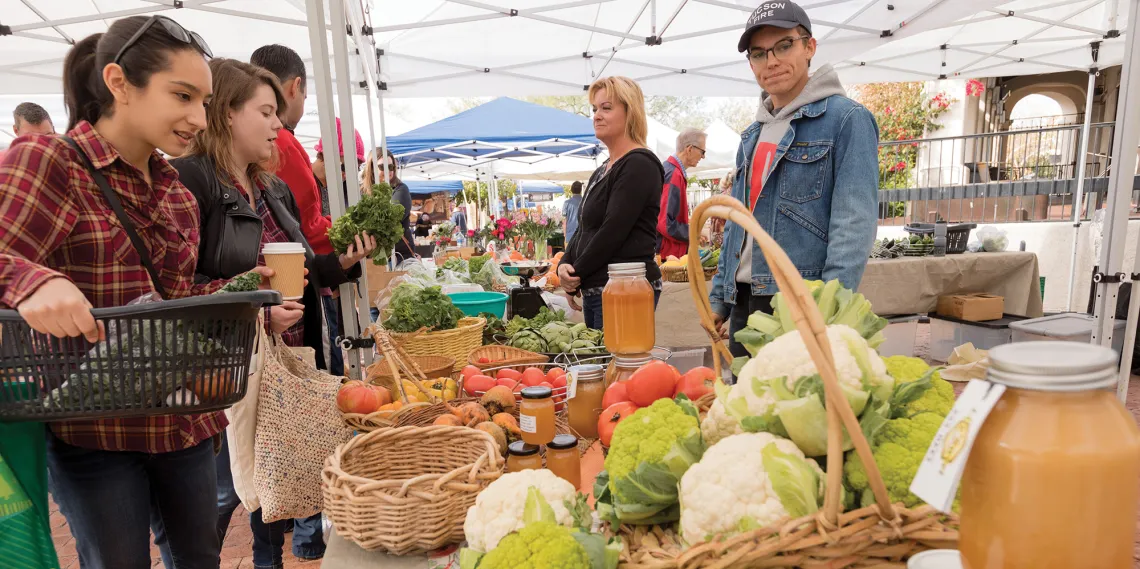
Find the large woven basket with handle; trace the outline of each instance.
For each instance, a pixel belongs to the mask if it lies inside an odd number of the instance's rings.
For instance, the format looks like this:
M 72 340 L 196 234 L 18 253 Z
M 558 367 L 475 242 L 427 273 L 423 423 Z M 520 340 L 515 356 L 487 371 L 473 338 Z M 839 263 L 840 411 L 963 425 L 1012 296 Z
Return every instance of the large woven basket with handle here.
M 478 317 L 466 317 L 460 319 L 456 328 L 442 331 L 422 331 L 407 333 L 391 333 L 391 337 L 404 351 L 413 356 L 446 356 L 454 359 L 453 372 L 458 372 L 467 365 L 467 360 L 470 353 L 482 345 L 483 329 L 486 324 L 486 319 Z
M 503 463 L 494 439 L 486 432 L 465 427 L 429 426 L 415 427 L 383 428 L 355 437 L 339 447 L 326 461 L 322 474 L 324 512 L 340 535 L 367 550 L 382 550 L 395 555 L 429 552 L 464 540 L 463 526 L 467 510 L 474 504 L 477 494 L 501 475 Z
M 623 569 L 710 569 L 774 567 L 824 567 L 837 569 L 855 567 L 905 567 L 905 560 L 915 553 L 932 548 L 958 548 L 957 517 L 947 516 L 927 505 L 913 509 L 891 504 L 882 477 L 853 411 L 840 390 L 825 325 L 809 290 L 788 256 L 760 226 L 746 207 L 729 196 L 713 196 L 695 207 L 690 226 L 689 271 L 701 271 L 698 250 L 699 230 L 710 217 L 728 219 L 747 229 L 763 253 L 823 381 L 829 427 L 825 503 L 817 514 L 798 519 L 786 519 L 773 525 L 720 540 L 684 545 L 676 533 L 666 528 L 621 526 L 618 532 L 627 546 L 621 557 Z M 841 494 L 843 455 L 843 430 L 845 426 L 865 469 L 877 503 L 855 511 L 843 512 Z M 719 358 L 714 358 L 717 377 L 721 374 L 722 363 L 733 359 L 718 332 L 704 279 L 690 280 L 690 287 L 703 325 Z

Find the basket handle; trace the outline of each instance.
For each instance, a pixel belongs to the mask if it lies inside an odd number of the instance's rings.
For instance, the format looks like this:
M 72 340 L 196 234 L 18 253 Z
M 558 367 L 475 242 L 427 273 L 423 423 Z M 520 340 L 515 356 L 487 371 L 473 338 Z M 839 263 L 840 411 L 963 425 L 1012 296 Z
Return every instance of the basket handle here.
M 716 195 L 699 203 L 691 216 L 688 267 L 693 274 L 700 269 L 699 249 L 700 229 L 710 217 L 722 218 L 738 224 L 752 235 L 768 263 L 797 328 L 824 383 L 828 426 L 827 481 L 823 515 L 828 524 L 836 525 L 842 508 L 840 496 L 843 463 L 842 434 L 845 427 L 864 466 L 883 520 L 895 520 L 899 516 L 892 505 L 869 445 L 851 408 L 839 388 L 832 350 L 827 335 L 827 328 L 811 294 L 799 272 L 785 252 L 759 224 L 752 213 L 739 201 L 728 196 Z M 725 343 L 717 331 L 706 282 L 702 279 L 690 279 L 689 284 L 703 327 L 708 334 L 714 351 L 730 363 L 732 358 Z M 717 377 L 721 377 L 721 360 L 714 357 Z

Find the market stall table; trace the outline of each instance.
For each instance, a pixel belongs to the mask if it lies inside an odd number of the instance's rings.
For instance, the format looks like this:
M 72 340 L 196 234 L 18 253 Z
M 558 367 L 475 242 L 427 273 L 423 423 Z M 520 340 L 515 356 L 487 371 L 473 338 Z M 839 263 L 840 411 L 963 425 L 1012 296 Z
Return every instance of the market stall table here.
M 867 297 L 877 314 L 883 316 L 933 312 L 939 295 L 967 292 L 984 292 L 1005 297 L 1005 313 L 1030 317 L 1043 316 L 1037 255 L 1028 252 L 950 254 L 944 257 L 920 257 L 893 259 L 873 259 L 869 261 L 859 291 Z M 665 282 L 656 314 L 656 345 L 673 348 L 708 346 L 708 336 L 701 327 L 689 284 Z

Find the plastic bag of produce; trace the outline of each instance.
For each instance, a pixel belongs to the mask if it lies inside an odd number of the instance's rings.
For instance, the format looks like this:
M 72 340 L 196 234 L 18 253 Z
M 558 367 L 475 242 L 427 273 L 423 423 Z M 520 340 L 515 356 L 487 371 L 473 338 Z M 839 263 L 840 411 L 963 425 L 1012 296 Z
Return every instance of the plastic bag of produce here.
M 985 226 L 978 230 L 978 237 L 981 241 L 982 245 L 982 250 L 986 252 L 1003 252 L 1007 249 L 1009 240 L 1007 234 L 1004 230 L 991 226 Z

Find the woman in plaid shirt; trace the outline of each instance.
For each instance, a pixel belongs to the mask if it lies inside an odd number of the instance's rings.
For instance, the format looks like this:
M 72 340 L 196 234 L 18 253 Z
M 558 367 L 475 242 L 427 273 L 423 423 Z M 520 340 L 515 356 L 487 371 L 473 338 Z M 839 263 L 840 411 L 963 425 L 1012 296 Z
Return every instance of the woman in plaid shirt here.
M 194 284 L 199 229 L 197 204 L 158 150 L 170 155 L 184 154 L 195 134 L 206 126 L 205 107 L 213 91 L 206 59 L 211 54 L 202 39 L 165 16 L 138 17 L 117 19 L 105 33 L 89 36 L 70 49 L 64 64 L 64 93 L 70 119 L 68 136 L 107 179 L 145 245 L 168 299 L 212 292 L 216 286 Z M 150 567 L 149 530 L 152 522 L 165 531 L 179 569 L 217 569 L 221 544 L 208 520 L 217 518 L 214 441 L 227 425 L 222 412 L 197 415 L 53 423 L 47 440 L 50 488 L 75 537 L 80 564 L 85 569 L 141 569 Z M 157 289 L 82 158 L 64 139 L 52 136 L 29 136 L 16 139 L 0 166 L 0 306 L 15 307 L 34 330 L 60 337 L 83 337 L 96 342 L 104 333 L 89 309 L 120 306 Z
M 210 62 L 215 94 L 207 113 L 207 128 L 198 134 L 188 154 L 171 162 L 198 203 L 201 214 L 198 282 L 230 278 L 264 264 L 259 251 L 265 243 L 302 242 L 307 250 L 308 284 L 301 303 L 289 302 L 268 309 L 269 326 L 290 346 L 315 348 L 318 368 L 327 369 L 323 307 L 319 288 L 338 286 L 361 275 L 360 260 L 376 249 L 375 239 L 363 233 L 344 255 L 313 253 L 301 229 L 300 211 L 288 186 L 273 173 L 277 134 L 282 125 L 277 115 L 286 102 L 276 76 L 262 68 L 236 60 L 219 58 Z M 251 512 L 250 520 L 253 533 L 253 562 L 255 569 L 280 569 L 287 520 L 264 523 L 260 510 Z M 227 444 L 217 458 L 219 518 L 217 524 L 218 537 L 223 540 L 239 500 L 233 485 Z M 320 513 L 309 518 L 296 520 L 293 536 L 294 556 L 305 559 L 322 558 L 325 549 Z M 299 418 L 297 428 L 303 430 L 306 422 Z

